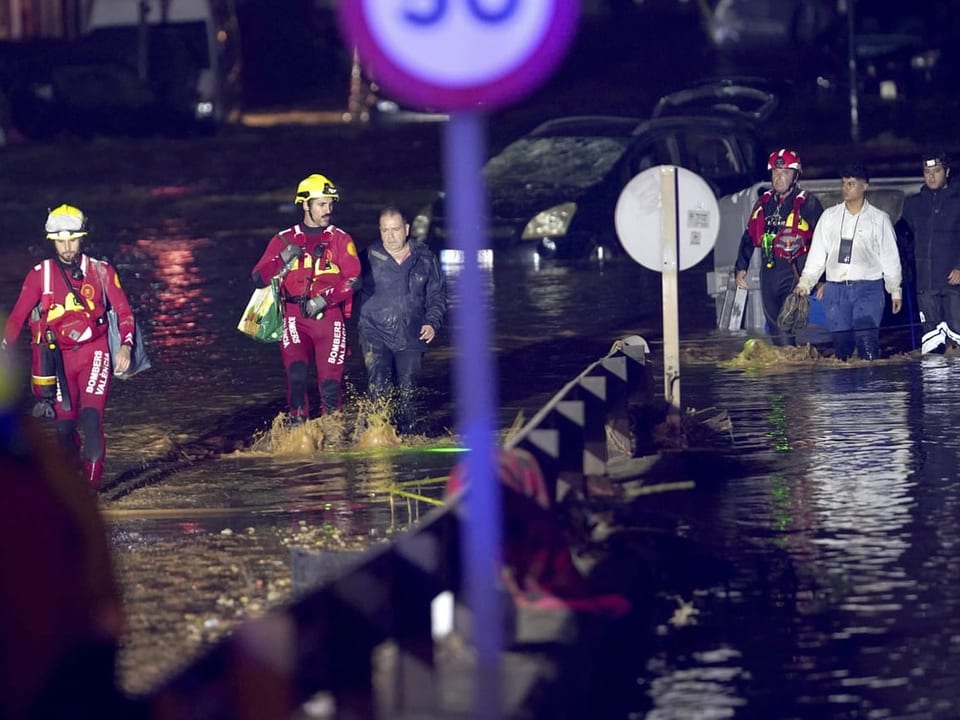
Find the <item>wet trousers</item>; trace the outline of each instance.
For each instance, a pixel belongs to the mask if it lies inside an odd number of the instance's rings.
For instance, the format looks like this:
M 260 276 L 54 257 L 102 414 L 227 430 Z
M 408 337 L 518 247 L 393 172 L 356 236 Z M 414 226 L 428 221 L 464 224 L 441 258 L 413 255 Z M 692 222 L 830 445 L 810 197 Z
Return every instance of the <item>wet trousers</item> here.
M 423 350 L 393 350 L 381 341 L 360 336 L 360 342 L 368 379 L 368 394 L 371 399 L 378 400 L 390 396 L 392 391 L 397 404 L 395 411 L 395 419 L 399 432 L 410 432 L 416 420 L 417 414 L 417 389 L 422 367 Z
M 828 329 L 831 333 L 833 346 L 836 357 L 842 360 L 850 359 L 855 347 L 862 359 L 876 359 L 880 358 L 879 339 L 879 328 L 883 315 L 885 301 L 883 280 L 868 280 L 844 282 L 826 282 L 823 299 Z
M 777 258 L 772 268 L 762 268 L 760 272 L 760 285 L 762 304 L 768 332 L 774 345 L 795 345 L 796 341 L 794 335 L 783 332 L 776 323 L 784 302 L 792 292 L 796 284 L 797 277 L 791 264 L 781 259 Z
M 69 456 L 80 460 L 84 477 L 90 486 L 95 488 L 99 486 L 103 472 L 103 462 L 106 447 L 103 429 L 103 416 L 108 397 L 112 374 L 107 339 L 105 335 L 75 347 L 62 349 L 62 353 L 70 410 L 64 408 L 64 388 L 59 387 L 54 408 L 57 434 Z
M 281 342 L 281 357 L 285 368 L 287 383 L 287 398 L 289 413 L 293 418 L 304 419 L 310 417 L 310 401 L 307 386 L 308 367 L 314 362 L 316 366 L 321 402 L 321 414 L 326 414 L 339 410 L 341 406 L 341 385 L 347 349 L 345 324 L 340 308 L 330 308 L 321 319 L 303 318 L 296 309 L 284 316 L 284 326 Z
M 934 329 L 941 321 L 945 321 L 953 332 L 960 332 L 960 286 L 946 286 L 948 287 L 926 290 L 919 290 L 917 294 L 919 307 L 922 317 L 922 328 L 924 333 Z

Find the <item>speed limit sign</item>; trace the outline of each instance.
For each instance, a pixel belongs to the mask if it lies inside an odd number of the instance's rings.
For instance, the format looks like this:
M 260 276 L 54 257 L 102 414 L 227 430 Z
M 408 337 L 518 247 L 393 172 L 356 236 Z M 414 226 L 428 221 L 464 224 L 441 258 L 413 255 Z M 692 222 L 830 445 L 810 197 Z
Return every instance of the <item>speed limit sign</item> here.
M 507 105 L 538 86 L 559 63 L 574 36 L 580 0 L 340 0 L 339 13 L 343 33 L 357 49 L 365 67 L 390 94 L 412 105 L 450 111 Z

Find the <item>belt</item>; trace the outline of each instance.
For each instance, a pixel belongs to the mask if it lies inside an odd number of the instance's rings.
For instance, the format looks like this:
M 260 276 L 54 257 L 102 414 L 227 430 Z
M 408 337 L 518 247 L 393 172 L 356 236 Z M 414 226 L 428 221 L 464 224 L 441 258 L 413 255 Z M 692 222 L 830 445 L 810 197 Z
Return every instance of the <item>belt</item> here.
M 876 280 L 842 280 L 840 281 L 827 281 L 831 284 L 846 286 L 850 286 L 863 283 L 869 283 L 876 282 Z

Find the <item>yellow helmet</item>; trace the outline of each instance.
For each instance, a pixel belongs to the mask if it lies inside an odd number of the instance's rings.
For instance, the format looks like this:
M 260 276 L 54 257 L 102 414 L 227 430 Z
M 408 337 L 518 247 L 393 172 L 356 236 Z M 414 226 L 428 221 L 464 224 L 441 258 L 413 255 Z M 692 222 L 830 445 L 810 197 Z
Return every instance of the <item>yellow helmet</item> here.
M 296 196 L 294 202 L 298 204 L 317 197 L 328 197 L 335 201 L 339 201 L 339 195 L 336 186 L 326 176 L 319 174 L 311 174 L 300 182 L 298 186 Z
M 63 204 L 49 211 L 45 226 L 46 238 L 52 240 L 64 240 L 80 238 L 87 235 L 87 218 L 81 210 L 73 206 Z

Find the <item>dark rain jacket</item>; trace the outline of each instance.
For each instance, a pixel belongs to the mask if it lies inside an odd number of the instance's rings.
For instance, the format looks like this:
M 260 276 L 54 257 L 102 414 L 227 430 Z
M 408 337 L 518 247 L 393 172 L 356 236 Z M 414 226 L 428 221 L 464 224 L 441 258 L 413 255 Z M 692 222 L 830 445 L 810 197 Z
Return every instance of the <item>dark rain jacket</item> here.
M 952 185 L 933 191 L 924 185 L 919 192 L 905 199 L 902 217 L 909 227 L 913 238 L 912 246 L 916 275 L 916 289 L 922 291 L 940 289 L 948 286 L 947 277 L 951 270 L 960 268 L 960 187 Z
M 428 324 L 438 331 L 444 322 L 447 306 L 445 283 L 436 255 L 421 243 L 411 241 L 409 245 L 411 254 L 403 263 L 398 264 L 380 242 L 371 245 L 364 255 L 361 298 L 358 326 L 361 340 L 381 341 L 394 352 L 404 350 L 426 350 L 427 346 L 419 337 L 421 325 Z

